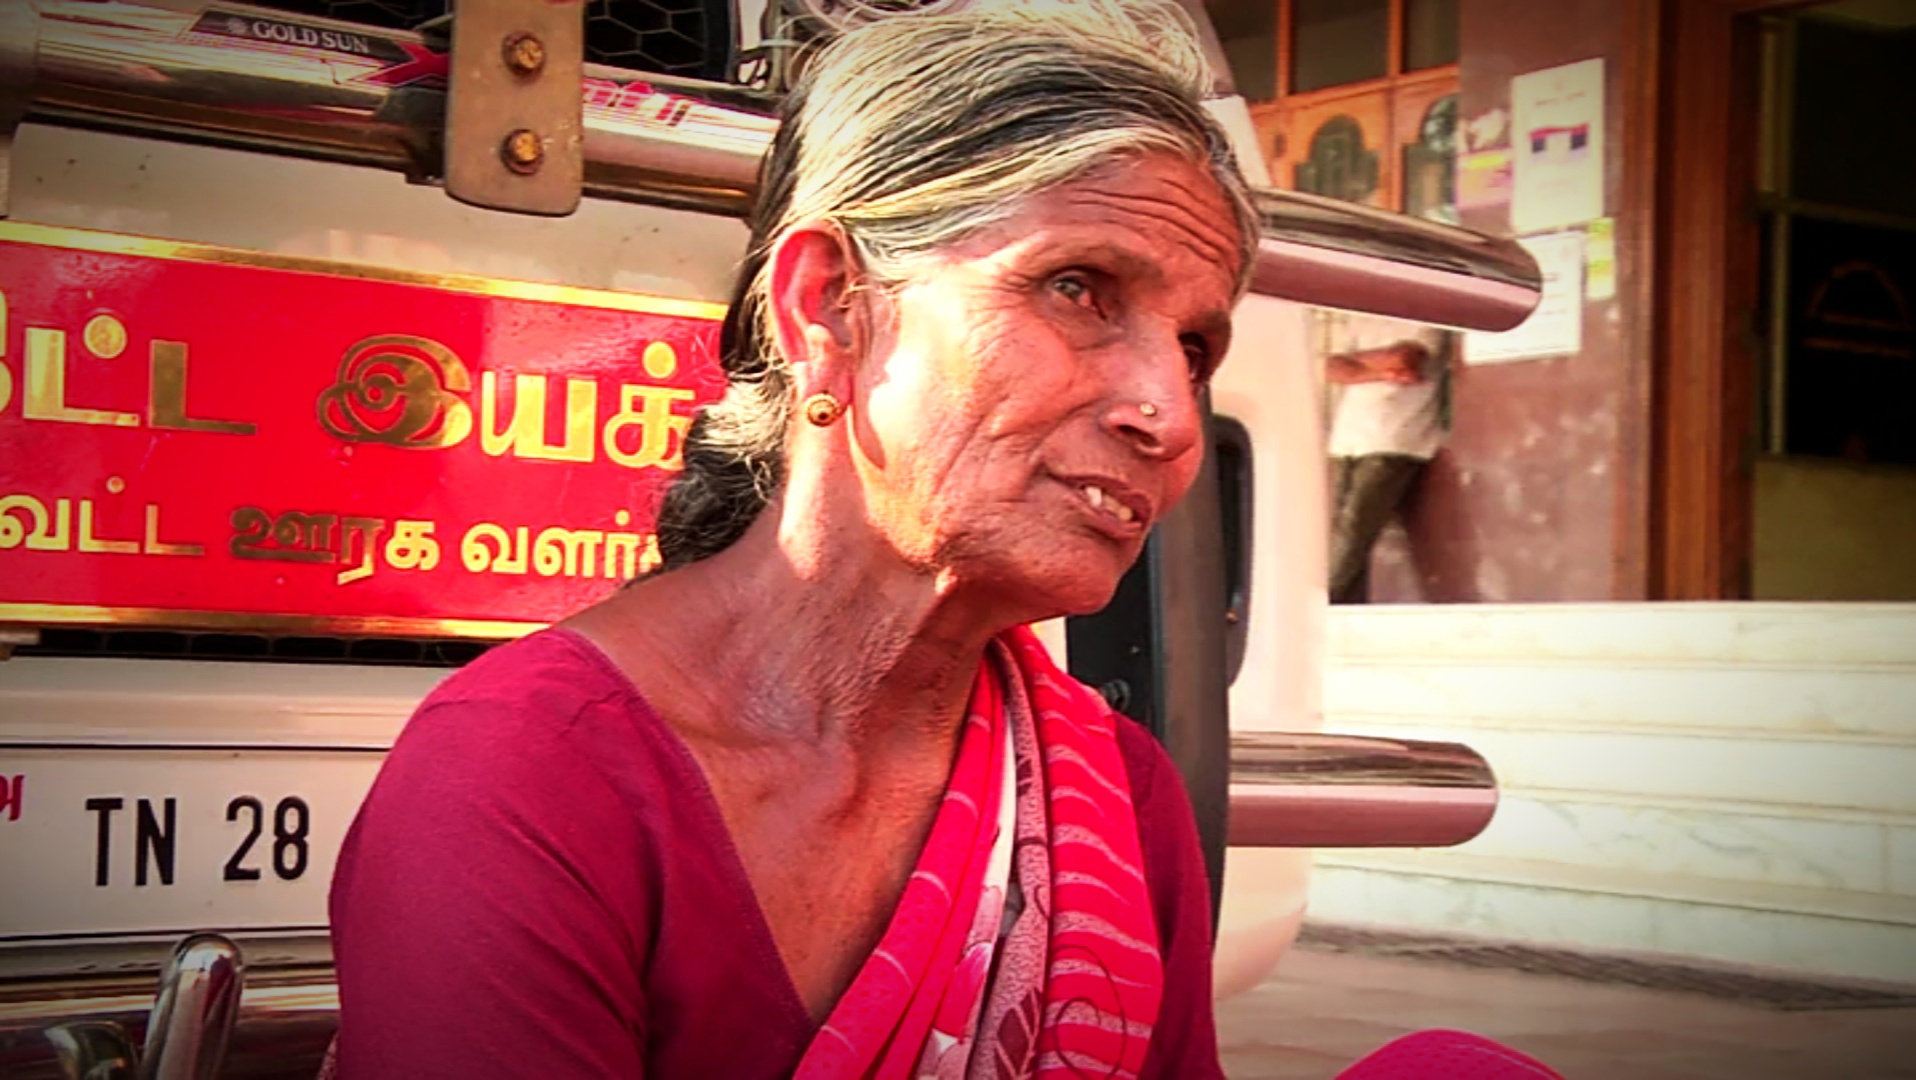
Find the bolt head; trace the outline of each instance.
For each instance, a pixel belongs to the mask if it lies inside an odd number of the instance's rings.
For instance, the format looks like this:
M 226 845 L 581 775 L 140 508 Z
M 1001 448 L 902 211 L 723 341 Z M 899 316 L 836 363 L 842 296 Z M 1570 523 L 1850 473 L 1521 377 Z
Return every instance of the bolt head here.
M 513 131 L 507 135 L 501 146 L 501 156 L 504 163 L 511 170 L 522 175 L 536 172 L 542 163 L 544 154 L 543 141 L 535 131 L 521 128 Z
M 539 38 L 529 33 L 519 32 L 507 37 L 502 44 L 504 62 L 510 71 L 521 76 L 531 76 L 541 72 L 545 63 L 545 52 L 543 44 Z

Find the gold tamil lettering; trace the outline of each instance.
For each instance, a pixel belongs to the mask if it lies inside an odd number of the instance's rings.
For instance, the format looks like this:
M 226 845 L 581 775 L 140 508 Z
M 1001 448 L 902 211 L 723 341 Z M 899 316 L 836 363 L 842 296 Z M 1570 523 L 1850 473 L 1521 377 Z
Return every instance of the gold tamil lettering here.
M 398 520 L 394 524 L 394 534 L 386 545 L 385 554 L 387 564 L 397 570 L 433 570 L 438 564 L 440 556 L 440 545 L 433 535 L 436 523 L 428 521 Z
M 244 435 L 255 434 L 256 425 L 245 422 L 201 419 L 188 417 L 185 404 L 188 353 L 186 344 L 177 342 L 155 341 L 151 347 L 151 376 L 148 421 L 153 428 Z
M 3 361 L 7 354 L 8 330 L 8 311 L 7 300 L 4 292 L 0 292 L 0 412 L 3 412 L 10 403 L 13 395 L 14 379 L 10 366 Z
M 293 554 L 321 556 L 310 561 L 337 561 L 333 550 L 333 531 L 337 521 L 336 514 L 308 514 L 292 510 L 282 513 L 273 523 L 271 535 L 275 544 Z
M 94 533 L 94 500 L 84 499 L 80 501 L 78 550 L 87 553 L 139 554 L 141 546 L 138 540 L 118 540 L 98 538 Z
M 21 545 L 30 533 L 45 529 L 47 513 L 45 506 L 39 499 L 26 495 L 14 495 L 0 498 L 0 550 L 9 550 Z M 14 518 L 14 512 L 20 512 L 23 518 Z
M 42 501 L 26 494 L 0 498 L 0 551 L 23 545 L 30 550 L 53 551 L 71 551 L 71 499 L 56 499 L 54 511 L 50 514 Z
M 596 573 L 598 550 L 604 536 L 603 532 L 589 530 L 575 531 L 553 526 L 539 532 L 534 551 L 534 569 L 542 576 L 590 577 Z
M 621 389 L 621 410 L 608 420 L 603 430 L 603 443 L 606 454 L 612 461 L 630 468 L 656 467 L 674 472 L 682 468 L 682 442 L 691 424 L 691 418 L 674 412 L 674 403 L 691 401 L 695 396 L 694 391 L 672 387 L 623 385 Z M 620 435 L 629 428 L 638 428 L 638 446 L 629 453 L 620 446 Z
M 489 371 L 481 373 L 481 438 L 484 454 L 500 457 L 509 451 L 519 458 L 589 463 L 594 457 L 593 431 L 597 407 L 597 382 L 590 379 L 567 379 L 564 443 L 555 447 L 546 442 L 547 376 L 519 374 L 513 377 L 513 414 L 505 431 L 498 430 L 498 373 Z
M 31 550 L 56 551 L 71 551 L 71 499 L 61 498 L 56 500 L 50 529 L 46 527 L 38 528 L 26 541 L 26 547 Z
M 621 533 L 605 533 L 604 577 L 608 579 L 629 580 L 654 568 L 661 561 L 654 534 Z
M 229 552 L 236 558 L 309 563 L 333 563 L 339 560 L 333 549 L 332 535 L 336 517 L 330 514 L 310 515 L 294 511 L 284 512 L 275 519 L 256 507 L 239 507 L 232 512 L 229 521 L 235 532 L 229 541 Z
M 274 557 L 263 548 L 271 526 L 271 518 L 262 510 L 255 507 L 239 507 L 232 511 L 229 520 L 234 533 L 229 542 L 229 551 L 234 557 L 244 559 L 265 559 Z
M 192 544 L 174 544 L 162 542 L 159 538 L 160 529 L 159 525 L 160 505 L 148 503 L 145 509 L 145 529 L 142 553 L 149 555 L 198 557 L 204 555 L 204 545 Z
M 344 441 L 381 443 L 411 449 L 438 449 L 458 444 L 470 434 L 472 423 L 471 407 L 456 395 L 470 390 L 469 372 L 455 353 L 430 339 L 404 335 L 384 335 L 366 339 L 353 346 L 342 359 L 333 385 L 322 392 L 316 402 L 318 421 L 327 432 Z
M 349 517 L 344 519 L 344 530 L 341 538 L 339 555 L 342 562 L 349 564 L 354 562 L 354 539 L 359 540 L 359 565 L 337 572 L 336 580 L 339 585 L 348 584 L 371 576 L 376 570 L 377 540 L 387 524 L 381 519 Z
M 490 522 L 480 522 L 468 529 L 461 542 L 461 557 L 463 565 L 469 572 L 523 575 L 527 569 L 528 528 L 518 527 L 512 540 L 503 527 Z M 497 545 L 496 551 L 489 545 Z
M 26 386 L 22 411 L 27 418 L 93 425 L 135 427 L 141 423 L 135 413 L 67 406 L 65 398 L 66 370 L 65 332 L 31 327 L 26 330 Z

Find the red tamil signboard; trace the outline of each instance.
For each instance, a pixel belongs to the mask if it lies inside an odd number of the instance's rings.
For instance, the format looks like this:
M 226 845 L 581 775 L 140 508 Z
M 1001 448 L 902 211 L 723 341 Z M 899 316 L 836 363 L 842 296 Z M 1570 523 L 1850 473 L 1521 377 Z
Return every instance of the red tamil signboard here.
M 0 623 L 130 625 L 260 631 L 509 637 L 578 610 L 656 562 L 653 513 L 676 470 L 692 412 L 723 389 L 716 356 L 720 307 L 706 303 L 520 282 L 418 274 L 72 230 L 0 222 Z

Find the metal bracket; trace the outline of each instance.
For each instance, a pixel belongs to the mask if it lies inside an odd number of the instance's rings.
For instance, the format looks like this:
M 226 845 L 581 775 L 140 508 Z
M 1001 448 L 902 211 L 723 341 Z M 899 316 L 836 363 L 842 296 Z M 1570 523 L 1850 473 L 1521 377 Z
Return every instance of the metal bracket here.
M 445 143 L 445 187 L 452 198 L 486 208 L 549 216 L 570 215 L 580 203 L 583 180 L 583 95 L 584 6 L 581 0 L 457 0 L 453 14 Z
M 36 75 L 40 21 L 37 7 L 31 3 L 0 3 L 0 218 L 10 217 L 11 159 L 15 134 L 31 103 Z

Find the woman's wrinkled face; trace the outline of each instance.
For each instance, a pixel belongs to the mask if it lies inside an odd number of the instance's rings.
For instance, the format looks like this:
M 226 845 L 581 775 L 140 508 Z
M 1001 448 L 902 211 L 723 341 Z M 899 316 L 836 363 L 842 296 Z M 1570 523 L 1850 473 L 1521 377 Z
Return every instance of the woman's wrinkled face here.
M 854 418 L 863 493 L 871 520 L 906 558 L 966 588 L 997 591 L 1010 602 L 1047 613 L 1083 613 L 1102 607 L 1140 551 L 1147 532 L 1188 489 L 1200 465 L 1204 441 L 1198 394 L 1226 351 L 1240 255 L 1236 218 L 1216 182 L 1197 166 L 1168 155 L 1118 161 L 1097 174 L 1032 197 L 1014 217 L 945 251 L 893 292 L 861 376 Z

